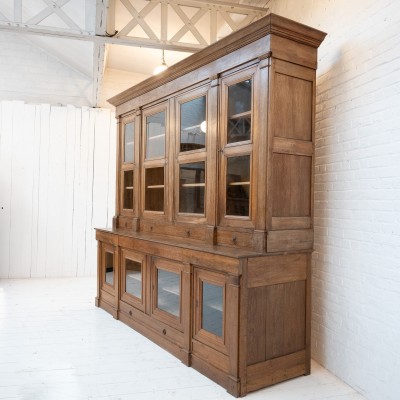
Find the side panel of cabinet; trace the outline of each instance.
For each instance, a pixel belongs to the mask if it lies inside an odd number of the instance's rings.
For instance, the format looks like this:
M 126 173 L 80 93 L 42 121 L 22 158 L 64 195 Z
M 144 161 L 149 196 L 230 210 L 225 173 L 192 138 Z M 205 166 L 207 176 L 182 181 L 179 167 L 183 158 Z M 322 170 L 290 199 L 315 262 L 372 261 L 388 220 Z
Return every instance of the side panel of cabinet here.
M 247 285 L 247 359 L 247 374 L 246 380 L 247 392 L 252 391 L 297 376 L 309 373 L 310 350 L 310 254 L 298 254 L 282 255 L 256 258 L 248 260 Z
M 315 71 L 311 69 L 279 60 L 273 59 L 270 77 L 270 99 L 268 171 L 267 196 L 267 218 L 266 222 L 269 232 L 267 240 L 267 251 L 271 252 L 312 249 L 313 244 L 312 224 L 313 214 L 313 182 L 315 83 Z

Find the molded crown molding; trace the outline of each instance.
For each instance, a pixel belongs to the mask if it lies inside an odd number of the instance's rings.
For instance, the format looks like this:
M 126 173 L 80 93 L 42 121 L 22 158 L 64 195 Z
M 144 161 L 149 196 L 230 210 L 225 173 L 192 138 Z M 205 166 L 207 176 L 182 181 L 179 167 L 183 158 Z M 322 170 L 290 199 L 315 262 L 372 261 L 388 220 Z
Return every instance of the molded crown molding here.
M 109 99 L 108 102 L 115 106 L 118 106 L 149 91 L 154 89 L 207 64 L 231 52 L 239 49 L 261 38 L 271 34 L 285 38 L 316 48 L 318 48 L 325 37 L 326 33 L 272 13 L 231 34 L 168 68 L 167 70 L 160 74 L 149 78 L 140 83 Z

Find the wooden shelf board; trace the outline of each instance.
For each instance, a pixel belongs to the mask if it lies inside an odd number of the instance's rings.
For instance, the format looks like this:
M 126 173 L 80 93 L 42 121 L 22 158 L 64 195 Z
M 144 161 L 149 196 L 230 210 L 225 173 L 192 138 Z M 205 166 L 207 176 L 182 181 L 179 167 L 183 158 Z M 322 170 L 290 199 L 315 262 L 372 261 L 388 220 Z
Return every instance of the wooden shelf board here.
M 150 137 L 148 135 L 147 139 L 150 140 L 158 139 L 166 136 L 164 135 L 166 134 L 162 134 L 158 135 Z
M 248 111 L 232 115 L 231 115 L 227 118 L 232 119 L 237 119 L 245 117 L 251 117 L 251 110 Z
M 229 186 L 237 186 L 246 185 L 250 185 L 250 181 L 246 181 L 248 182 L 232 182 L 227 185 Z
M 181 187 L 205 187 L 205 183 L 185 183 L 187 184 L 182 184 Z

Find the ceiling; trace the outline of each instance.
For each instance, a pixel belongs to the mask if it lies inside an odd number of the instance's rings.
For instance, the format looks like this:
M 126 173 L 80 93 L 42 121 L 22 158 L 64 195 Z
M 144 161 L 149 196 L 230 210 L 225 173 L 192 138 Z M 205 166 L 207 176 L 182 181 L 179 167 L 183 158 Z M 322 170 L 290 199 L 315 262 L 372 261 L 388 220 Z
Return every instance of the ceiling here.
M 165 60 L 168 66 L 174 64 L 201 48 L 258 18 L 266 13 L 269 0 L 118 0 L 39 0 L 0 0 L 0 30 L 12 31 L 23 34 L 25 38 L 58 59 L 72 69 L 95 82 L 94 103 L 98 103 L 98 95 L 104 73 L 109 69 L 140 74 L 144 77 L 151 75 L 155 67 L 161 63 L 162 49 L 165 49 Z

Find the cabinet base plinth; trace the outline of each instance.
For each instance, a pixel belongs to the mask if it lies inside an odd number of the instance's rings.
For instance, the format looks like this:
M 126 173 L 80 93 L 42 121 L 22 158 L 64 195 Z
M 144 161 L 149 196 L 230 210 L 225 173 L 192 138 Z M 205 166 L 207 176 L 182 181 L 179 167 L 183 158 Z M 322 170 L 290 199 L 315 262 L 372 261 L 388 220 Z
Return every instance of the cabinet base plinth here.
M 118 319 L 118 310 L 114 307 L 106 302 L 100 298 L 101 299 L 97 299 L 97 303 L 96 305 L 104 310 L 113 316 L 113 318 Z

